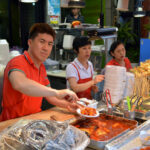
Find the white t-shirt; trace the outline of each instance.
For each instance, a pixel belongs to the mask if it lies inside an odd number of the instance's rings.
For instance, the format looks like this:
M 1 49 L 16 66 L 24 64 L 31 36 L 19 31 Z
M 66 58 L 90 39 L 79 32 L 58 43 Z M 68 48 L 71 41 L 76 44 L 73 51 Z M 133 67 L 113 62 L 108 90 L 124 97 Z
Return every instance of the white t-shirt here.
M 75 58 L 75 60 L 67 66 L 66 71 L 66 79 L 73 77 L 75 77 L 77 82 L 78 82 L 79 79 L 77 70 L 79 71 L 80 77 L 81 79 L 90 78 L 91 76 L 91 70 L 92 72 L 92 77 L 94 72 L 92 63 L 89 61 L 88 62 L 88 69 L 87 69 L 79 62 L 77 58 Z M 70 88 L 70 86 L 68 80 L 67 81 L 67 88 L 71 89 Z M 77 67 L 77 69 L 76 69 L 73 65 L 74 63 L 76 67 Z

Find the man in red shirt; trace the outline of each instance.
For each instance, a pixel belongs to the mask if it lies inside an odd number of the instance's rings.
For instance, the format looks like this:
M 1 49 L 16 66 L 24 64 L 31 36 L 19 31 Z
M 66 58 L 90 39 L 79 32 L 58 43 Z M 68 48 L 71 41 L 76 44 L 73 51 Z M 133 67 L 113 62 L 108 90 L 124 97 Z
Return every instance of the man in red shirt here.
M 127 72 L 128 71 L 132 68 L 131 65 L 131 64 L 128 58 L 124 56 L 126 56 L 126 51 L 123 43 L 119 41 L 115 41 L 114 44 L 113 42 L 110 48 L 109 54 L 113 57 L 113 59 L 109 61 L 106 65 L 113 65 L 126 67 Z
M 28 51 L 26 51 L 21 55 L 16 57 L 9 61 L 6 67 L 4 74 L 3 92 L 2 107 L 2 112 L 0 116 L 0 121 L 11 119 L 34 113 L 40 112 L 41 108 L 42 98 L 46 97 L 47 101 L 52 104 L 57 106 L 66 108 L 72 112 L 74 112 L 79 106 L 75 103 L 71 101 L 78 101 L 78 98 L 75 93 L 67 89 L 63 90 L 57 90 L 50 88 L 50 85 L 43 62 L 45 61 L 50 54 L 52 49 L 55 36 L 55 32 L 48 24 L 44 23 L 37 23 L 32 26 L 29 33 L 28 46 L 29 46 Z

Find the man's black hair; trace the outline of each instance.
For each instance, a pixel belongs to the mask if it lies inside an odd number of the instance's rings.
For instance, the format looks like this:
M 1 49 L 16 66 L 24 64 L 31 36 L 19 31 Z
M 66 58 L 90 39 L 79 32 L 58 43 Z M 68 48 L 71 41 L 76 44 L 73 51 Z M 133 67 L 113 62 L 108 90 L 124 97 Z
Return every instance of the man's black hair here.
M 45 33 L 50 35 L 54 38 L 52 39 L 55 39 L 55 32 L 51 26 L 46 23 L 36 23 L 32 25 L 29 32 L 29 37 L 27 38 L 32 39 L 33 39 L 37 36 L 38 36 L 39 33 L 44 34 Z

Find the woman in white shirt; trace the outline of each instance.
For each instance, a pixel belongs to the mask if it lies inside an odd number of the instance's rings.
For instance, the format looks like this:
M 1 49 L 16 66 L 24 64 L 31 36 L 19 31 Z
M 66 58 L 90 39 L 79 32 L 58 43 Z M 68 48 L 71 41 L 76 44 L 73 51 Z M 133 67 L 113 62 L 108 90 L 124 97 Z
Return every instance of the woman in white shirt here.
M 83 98 L 92 99 L 91 93 L 91 89 L 92 90 L 96 92 L 98 90 L 96 86 L 97 83 L 102 81 L 103 79 L 104 81 L 104 75 L 97 75 L 93 80 L 93 66 L 91 62 L 89 60 L 91 53 L 91 41 L 89 41 L 89 38 L 84 36 L 79 36 L 81 37 L 76 37 L 73 42 L 73 48 L 74 50 L 77 54 L 77 58 L 67 66 L 66 72 L 67 84 L 67 88 L 69 88 L 73 90 L 77 94 L 79 98 Z

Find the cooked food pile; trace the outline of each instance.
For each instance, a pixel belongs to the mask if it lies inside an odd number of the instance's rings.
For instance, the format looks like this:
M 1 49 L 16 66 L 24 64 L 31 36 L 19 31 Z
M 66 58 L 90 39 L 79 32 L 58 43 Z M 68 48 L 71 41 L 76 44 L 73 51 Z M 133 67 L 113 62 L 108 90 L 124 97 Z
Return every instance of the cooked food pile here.
M 85 115 L 94 116 L 97 114 L 96 109 L 88 107 L 83 107 L 85 108 L 81 109 L 81 114 Z
M 142 62 L 141 61 L 140 66 L 133 68 L 134 69 L 130 70 L 136 74 L 149 75 L 150 77 L 150 60 L 146 60 L 145 62 Z
M 81 24 L 81 22 L 79 21 L 73 21 L 72 23 L 72 27 L 74 27 Z
M 145 98 L 149 97 L 150 91 L 150 60 L 146 60 L 148 61 L 142 62 L 139 64 L 141 65 L 135 68 L 131 69 L 131 72 L 133 72 L 135 76 L 134 91 L 134 95 L 143 96 L 141 97 Z
M 108 116 L 104 114 L 101 114 L 100 117 L 94 118 L 89 118 L 85 120 L 80 120 L 80 121 L 75 123 L 74 126 L 88 133 L 91 139 L 98 141 L 106 141 L 116 136 L 126 130 L 131 128 L 135 127 L 135 124 L 127 121 L 128 120 L 119 120 L 117 116 L 116 120 L 114 117 Z
M 150 146 L 146 146 L 148 147 L 141 148 L 140 150 L 150 150 Z

